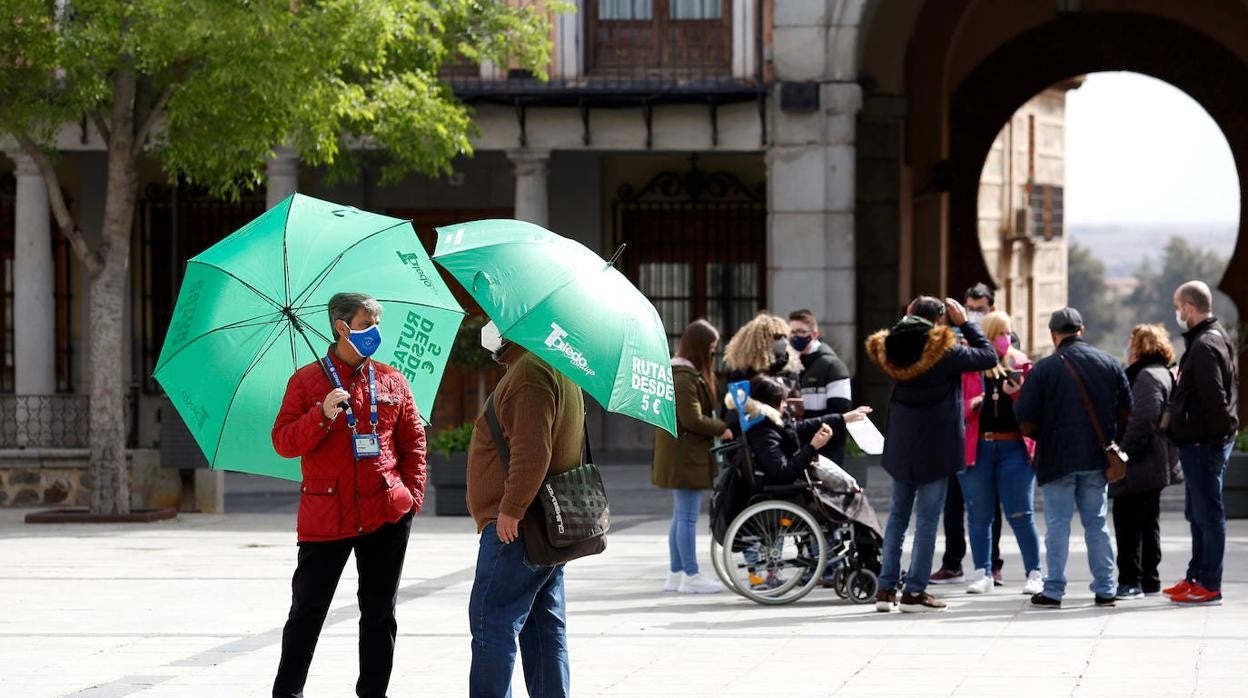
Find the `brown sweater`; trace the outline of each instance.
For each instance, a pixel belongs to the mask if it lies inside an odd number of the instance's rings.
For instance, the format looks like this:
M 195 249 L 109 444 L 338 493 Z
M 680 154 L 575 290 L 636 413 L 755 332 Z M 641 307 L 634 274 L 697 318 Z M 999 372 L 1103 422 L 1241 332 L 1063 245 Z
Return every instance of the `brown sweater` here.
M 498 517 L 500 511 L 516 518 L 522 518 L 547 474 L 565 472 L 580 465 L 583 436 L 584 404 L 581 388 L 520 346 L 514 346 L 501 357 L 509 368 L 493 392 L 496 413 L 510 451 L 510 471 L 505 475 L 483 411 L 476 419 L 468 454 L 467 479 L 467 503 L 479 531 Z

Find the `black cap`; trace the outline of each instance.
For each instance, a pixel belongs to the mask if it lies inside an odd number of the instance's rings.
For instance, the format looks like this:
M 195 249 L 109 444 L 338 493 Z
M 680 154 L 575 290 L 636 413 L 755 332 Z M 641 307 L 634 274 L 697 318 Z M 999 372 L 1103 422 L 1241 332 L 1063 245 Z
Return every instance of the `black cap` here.
M 1084 328 L 1084 322 L 1079 312 L 1075 308 L 1067 307 L 1056 311 L 1051 315 L 1049 323 L 1049 329 L 1053 332 L 1059 334 L 1070 334 Z

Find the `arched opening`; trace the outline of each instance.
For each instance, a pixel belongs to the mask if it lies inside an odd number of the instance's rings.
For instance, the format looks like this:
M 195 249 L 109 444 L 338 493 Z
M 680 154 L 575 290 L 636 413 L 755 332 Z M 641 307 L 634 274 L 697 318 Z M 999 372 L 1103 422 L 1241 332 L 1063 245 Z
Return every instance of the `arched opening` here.
M 1125 336 L 1136 322 L 1161 323 L 1173 332 L 1170 291 L 1185 280 L 1199 278 L 1214 284 L 1225 276 L 1240 220 L 1240 184 L 1230 147 L 1219 127 L 1195 100 L 1170 84 L 1138 73 L 1110 72 L 1066 79 L 1029 98 L 1000 128 L 980 171 L 978 202 L 978 239 L 991 284 L 998 289 L 997 306 L 1011 314 L 1027 351 L 1041 355 L 1051 350 L 1045 323 L 1050 312 L 1067 304 L 1083 311 L 1090 342 L 1121 354 Z M 1227 295 L 1215 290 L 1215 311 L 1228 327 L 1236 328 L 1238 313 Z

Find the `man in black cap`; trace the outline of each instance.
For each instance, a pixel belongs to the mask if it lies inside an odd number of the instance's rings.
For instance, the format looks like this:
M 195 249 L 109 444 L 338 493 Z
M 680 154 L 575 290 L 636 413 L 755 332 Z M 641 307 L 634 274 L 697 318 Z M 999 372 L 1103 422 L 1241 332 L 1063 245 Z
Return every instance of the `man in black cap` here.
M 1084 530 L 1096 606 L 1111 607 L 1115 604 L 1114 556 L 1107 525 L 1107 483 L 1104 472 L 1108 463 L 1104 447 L 1122 433 L 1133 402 L 1125 371 L 1115 358 L 1085 343 L 1082 315 L 1072 307 L 1053 312 L 1049 325 L 1056 353 L 1036 363 L 1014 404 L 1022 433 L 1037 440 L 1036 470 L 1045 503 L 1047 575 L 1042 592 L 1033 596 L 1030 604 L 1044 608 L 1059 608 L 1066 589 L 1065 568 L 1068 556 L 1071 518 L 1077 508 Z

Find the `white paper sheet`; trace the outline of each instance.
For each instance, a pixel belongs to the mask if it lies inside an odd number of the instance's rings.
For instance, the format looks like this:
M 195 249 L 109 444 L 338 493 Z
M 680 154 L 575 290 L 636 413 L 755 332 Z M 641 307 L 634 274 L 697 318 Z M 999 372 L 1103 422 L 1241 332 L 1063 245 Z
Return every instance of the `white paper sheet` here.
M 868 417 L 855 422 L 847 423 L 847 429 L 850 435 L 861 450 L 868 455 L 881 455 L 884 447 L 884 437 Z

